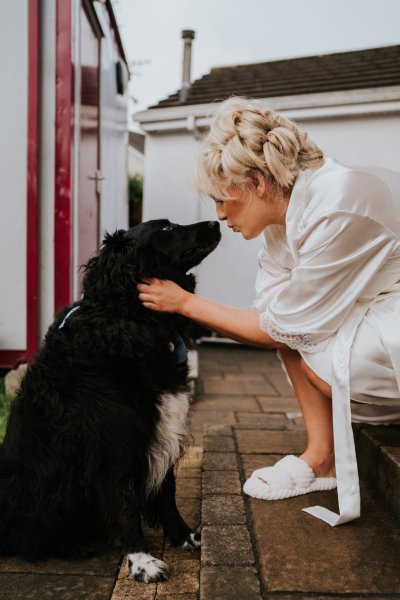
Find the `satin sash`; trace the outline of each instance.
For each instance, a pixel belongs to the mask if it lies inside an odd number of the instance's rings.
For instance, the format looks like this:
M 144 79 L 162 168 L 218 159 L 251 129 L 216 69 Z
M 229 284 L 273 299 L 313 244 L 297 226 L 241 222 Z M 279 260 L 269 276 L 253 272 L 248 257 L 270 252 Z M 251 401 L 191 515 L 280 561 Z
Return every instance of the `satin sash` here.
M 353 520 L 360 516 L 360 497 L 359 480 L 354 440 L 351 422 L 350 387 L 349 367 L 351 347 L 358 327 L 371 305 L 394 295 L 400 295 L 400 283 L 396 283 L 390 290 L 380 294 L 373 299 L 364 302 L 360 299 L 355 305 L 338 331 L 332 353 L 332 408 L 335 458 L 339 514 L 321 506 L 313 506 L 302 510 L 324 521 L 333 527 Z M 397 331 L 393 324 L 393 314 L 380 310 L 380 317 L 381 331 L 386 343 L 400 390 L 400 348 Z

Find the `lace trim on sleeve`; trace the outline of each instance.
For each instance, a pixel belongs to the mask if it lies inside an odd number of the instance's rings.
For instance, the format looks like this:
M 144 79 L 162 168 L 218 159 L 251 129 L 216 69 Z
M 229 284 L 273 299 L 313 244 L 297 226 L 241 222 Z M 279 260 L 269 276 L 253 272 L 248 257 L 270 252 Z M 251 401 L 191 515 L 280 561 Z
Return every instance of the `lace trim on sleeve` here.
M 306 351 L 307 352 L 317 352 L 319 343 L 331 335 L 332 331 L 324 331 L 309 333 L 287 330 L 280 327 L 274 322 L 268 312 L 260 313 L 260 328 L 267 333 L 276 341 L 283 343 L 293 349 Z

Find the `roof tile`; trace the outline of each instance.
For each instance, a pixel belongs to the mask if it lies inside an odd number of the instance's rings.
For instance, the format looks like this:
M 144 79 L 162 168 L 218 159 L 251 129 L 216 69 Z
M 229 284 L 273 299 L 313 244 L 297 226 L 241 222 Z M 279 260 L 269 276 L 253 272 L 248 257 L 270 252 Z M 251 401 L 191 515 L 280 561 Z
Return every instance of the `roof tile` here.
M 185 102 L 180 102 L 179 91 L 149 108 L 157 108 L 208 103 L 223 100 L 232 95 L 240 95 L 255 98 L 261 98 L 367 88 L 400 85 L 400 45 L 355 51 L 304 57 L 266 62 L 214 68 L 201 78 L 193 82 L 188 98 Z

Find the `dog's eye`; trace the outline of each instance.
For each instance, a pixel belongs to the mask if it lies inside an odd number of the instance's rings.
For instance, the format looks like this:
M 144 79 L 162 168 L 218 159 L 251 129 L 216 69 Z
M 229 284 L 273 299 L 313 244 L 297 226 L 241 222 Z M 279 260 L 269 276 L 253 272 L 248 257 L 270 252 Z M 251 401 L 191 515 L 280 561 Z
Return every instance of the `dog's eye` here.
M 173 230 L 174 227 L 171 225 L 167 225 L 161 229 L 163 230 L 161 231 L 168 231 Z

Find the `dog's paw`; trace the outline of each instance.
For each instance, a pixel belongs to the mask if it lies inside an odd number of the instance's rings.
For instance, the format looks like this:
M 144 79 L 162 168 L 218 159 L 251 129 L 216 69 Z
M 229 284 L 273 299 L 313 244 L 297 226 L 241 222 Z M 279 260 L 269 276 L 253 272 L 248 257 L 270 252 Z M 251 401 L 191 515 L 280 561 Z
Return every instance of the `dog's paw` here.
M 140 582 L 149 583 L 159 582 L 167 580 L 170 574 L 167 564 L 161 560 L 155 558 L 149 554 L 142 552 L 138 552 L 136 553 L 132 553 L 127 555 L 128 562 L 128 566 L 130 573 L 135 580 Z
M 191 532 L 186 540 L 179 547 L 180 550 L 185 551 L 193 551 L 199 549 L 201 545 L 201 530 L 199 526 L 197 529 Z

